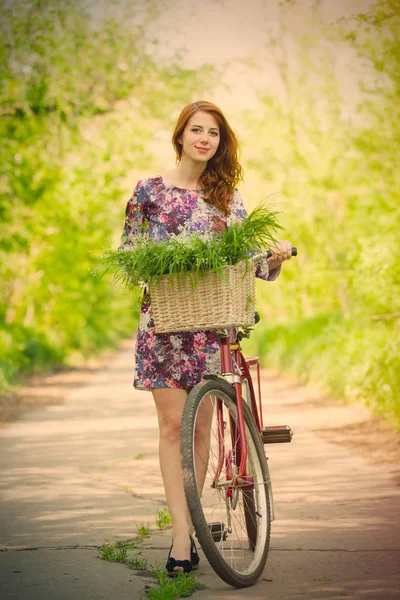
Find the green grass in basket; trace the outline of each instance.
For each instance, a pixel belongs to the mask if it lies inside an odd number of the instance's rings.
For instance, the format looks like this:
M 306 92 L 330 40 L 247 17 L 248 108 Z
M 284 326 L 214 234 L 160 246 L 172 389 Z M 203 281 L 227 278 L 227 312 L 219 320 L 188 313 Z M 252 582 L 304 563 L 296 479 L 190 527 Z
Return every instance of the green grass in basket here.
M 206 271 L 215 271 L 223 275 L 223 266 L 235 264 L 242 260 L 247 260 L 250 256 L 268 248 L 271 243 L 276 241 L 275 235 L 276 231 L 283 228 L 277 222 L 276 213 L 270 211 L 262 205 L 256 208 L 240 223 L 234 223 L 226 230 L 205 241 L 193 234 L 183 242 L 175 238 L 164 241 L 156 241 L 146 236 L 140 237 L 133 243 L 129 250 L 107 251 L 103 259 L 103 263 L 106 272 L 110 270 L 114 275 L 115 280 L 129 286 L 137 286 L 140 282 L 155 283 L 162 275 L 169 274 L 178 278 L 187 272 L 191 272 L 194 286 L 199 274 Z

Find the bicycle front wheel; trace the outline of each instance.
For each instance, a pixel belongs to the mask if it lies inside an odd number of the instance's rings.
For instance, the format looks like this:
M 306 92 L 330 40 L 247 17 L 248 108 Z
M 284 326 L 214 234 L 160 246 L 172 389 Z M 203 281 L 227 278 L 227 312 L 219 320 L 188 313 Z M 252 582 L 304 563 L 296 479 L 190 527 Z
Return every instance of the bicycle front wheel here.
M 211 565 L 220 577 L 230 585 L 240 588 L 254 584 L 260 576 L 265 566 L 269 548 L 271 518 L 268 488 L 269 477 L 268 468 L 260 435 L 248 406 L 243 402 L 247 451 L 246 474 L 248 478 L 244 481 L 237 478 L 240 450 L 236 398 L 234 388 L 221 378 L 198 384 L 193 389 L 187 399 L 183 413 L 181 435 L 181 458 L 185 492 L 188 508 L 197 537 L 204 552 Z

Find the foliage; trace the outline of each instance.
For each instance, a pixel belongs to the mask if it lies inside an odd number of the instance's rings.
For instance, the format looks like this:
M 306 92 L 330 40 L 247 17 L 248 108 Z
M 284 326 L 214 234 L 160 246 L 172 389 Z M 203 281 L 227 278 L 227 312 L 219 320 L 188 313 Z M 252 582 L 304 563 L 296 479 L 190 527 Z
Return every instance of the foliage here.
M 181 572 L 177 577 L 168 577 L 165 571 L 158 571 L 154 571 L 154 575 L 157 577 L 160 587 L 159 589 L 151 588 L 148 591 L 148 596 L 149 600 L 172 600 L 189 597 L 194 591 L 205 589 L 205 585 L 199 582 L 192 576 Z
M 143 551 L 139 550 L 136 542 L 129 542 L 117 541 L 112 543 L 106 538 L 104 543 L 99 549 L 99 557 L 103 560 L 122 563 L 135 570 L 146 571 L 156 579 L 159 585 L 159 588 L 150 587 L 146 586 L 149 599 L 158 600 L 172 600 L 189 597 L 194 591 L 205 589 L 205 586 L 199 582 L 191 575 L 183 573 L 179 573 L 175 578 L 168 577 L 166 571 L 158 568 L 154 568 L 143 555 Z M 135 550 L 135 552 L 128 553 L 131 550 Z
M 170 514 L 167 508 L 165 507 L 161 509 L 160 508 L 156 517 L 156 525 L 159 530 L 162 530 L 167 526 L 172 524 L 172 519 Z
M 150 567 L 147 559 L 143 556 L 143 552 L 137 548 L 137 544 L 134 542 L 127 542 L 117 541 L 111 544 L 107 538 L 99 550 L 101 559 L 106 561 L 123 563 L 127 565 L 132 569 L 137 570 L 146 570 Z M 129 550 L 133 550 L 137 550 L 133 553 L 129 553 Z
M 125 194 L 131 191 L 134 171 L 153 168 L 154 161 L 150 151 L 155 132 L 171 127 L 174 111 L 199 87 L 205 94 L 215 82 L 211 66 L 196 71 L 181 68 L 175 60 L 166 65 L 147 54 L 142 27 L 135 24 L 136 3 L 109 3 L 106 14 L 94 17 L 79 0 L 17 0 L 11 3 L 1 0 L 0 47 L 0 133 L 2 144 L 0 179 L 0 389 L 7 390 L 21 373 L 52 366 L 90 354 L 132 332 L 136 317 L 132 291 L 116 292 L 98 272 L 105 249 L 115 246 L 122 226 Z M 280 221 L 299 250 L 297 261 L 284 265 L 280 285 L 258 285 L 263 323 L 256 327 L 254 340 L 265 359 L 326 383 L 338 394 L 367 400 L 382 414 L 400 420 L 399 316 L 400 266 L 397 259 L 400 212 L 400 171 L 398 167 L 400 108 L 399 0 L 384 0 L 368 11 L 324 30 L 315 7 L 316 31 L 326 40 L 323 53 L 315 52 L 315 37 L 301 39 L 297 31 L 290 32 L 290 17 L 301 5 L 295 1 L 279 3 L 282 14 L 281 31 L 292 36 L 290 44 L 278 33 L 267 55 L 281 77 L 282 95 L 262 90 L 262 109 L 246 113 L 243 141 L 247 182 L 253 177 L 254 186 L 281 192 Z M 364 65 L 358 109 L 350 112 L 343 99 L 346 91 L 336 77 L 335 58 L 348 51 L 358 52 Z M 287 48 L 295 46 L 296 67 L 291 69 Z
M 133 556 L 127 559 L 125 562 L 131 569 L 138 570 L 146 570 L 149 568 L 149 564 L 147 560 L 143 555 L 143 551 L 139 551 Z
M 114 273 L 115 279 L 129 286 L 138 286 L 142 282 L 153 284 L 164 274 L 178 277 L 188 271 L 193 274 L 193 284 L 195 285 L 199 274 L 206 271 L 214 271 L 222 275 L 224 266 L 234 264 L 249 257 L 276 240 L 275 235 L 276 231 L 281 228 L 277 221 L 276 213 L 271 212 L 265 207 L 261 205 L 256 208 L 240 223 L 234 223 L 229 227 L 214 235 L 209 239 L 203 239 L 194 234 L 182 242 L 179 237 L 163 242 L 144 236 L 133 242 L 129 250 L 108 251 L 103 259 L 107 269 L 111 269 Z
M 164 64 L 148 55 L 142 27 L 134 24 L 135 12 L 141 8 L 122 1 L 108 5 L 107 11 L 96 11 L 96 19 L 79 0 L 2 1 L 0 52 L 1 83 L 0 88 L 2 158 L 0 172 L 0 388 L 6 391 L 19 375 L 33 370 L 48 369 L 62 362 L 70 362 L 114 344 L 121 336 L 131 335 L 136 319 L 133 293 L 117 293 L 98 274 L 98 263 L 106 248 L 111 247 L 122 229 L 124 201 L 132 187 L 132 164 L 137 170 L 151 167 L 153 160 L 146 147 L 160 123 L 200 83 L 205 90 L 205 78 L 212 82 L 210 69 L 191 71 L 171 62 Z
M 127 558 L 128 554 L 128 549 L 123 545 L 117 542 L 112 544 L 106 539 L 104 543 L 100 548 L 100 555 L 103 560 L 117 562 L 125 562 Z
M 150 531 L 149 527 L 145 524 L 137 525 L 137 534 L 143 537 L 147 537 L 150 535 Z
M 357 15 L 325 33 L 336 39 L 331 52 L 338 52 L 338 43 L 345 49 L 354 48 L 362 58 L 364 69 L 360 101 L 353 113 L 344 110 L 342 92 L 336 78 L 333 55 L 319 59 L 312 44 L 298 42 L 299 69 L 290 71 L 285 60 L 278 62 L 288 100 L 285 105 L 266 93 L 263 100 L 264 110 L 261 115 L 248 115 L 247 123 L 261 147 L 250 165 L 264 181 L 280 189 L 285 200 L 282 220 L 299 251 L 297 262 L 284 265 L 280 286 L 259 287 L 264 322 L 256 328 L 255 340 L 266 364 L 280 364 L 304 376 L 327 384 L 337 395 L 365 400 L 384 416 L 400 421 L 400 366 L 399 359 L 400 325 L 400 267 L 398 259 L 398 230 L 400 219 L 400 171 L 398 167 L 398 148 L 400 136 L 400 70 L 398 0 L 377 3 L 370 14 Z M 319 73 L 318 81 L 306 67 L 311 60 Z M 263 161 L 269 167 L 261 171 Z

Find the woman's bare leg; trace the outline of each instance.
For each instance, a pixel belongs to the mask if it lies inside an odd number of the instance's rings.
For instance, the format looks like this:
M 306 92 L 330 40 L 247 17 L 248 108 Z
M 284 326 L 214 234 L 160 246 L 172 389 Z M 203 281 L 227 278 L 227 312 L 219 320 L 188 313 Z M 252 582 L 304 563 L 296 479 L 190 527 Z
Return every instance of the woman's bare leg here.
M 183 485 L 180 456 L 180 431 L 183 409 L 187 396 L 187 391 L 182 389 L 168 388 L 152 389 L 157 410 L 160 434 L 159 443 L 159 455 L 161 472 L 164 484 L 168 508 L 172 519 L 173 557 L 177 560 L 190 560 L 190 542 L 191 524 L 187 508 Z
M 196 477 L 199 492 L 201 496 L 206 476 L 209 459 L 211 425 L 214 412 L 214 405 L 212 397 L 208 397 L 203 403 L 197 415 L 195 437 L 195 459 Z
M 190 542 L 189 535 L 193 533 L 193 529 L 187 508 L 183 485 L 180 455 L 180 432 L 183 409 L 187 396 L 187 390 L 172 388 L 161 388 L 152 390 L 157 410 L 160 434 L 159 443 L 159 455 L 161 472 L 163 479 L 168 508 L 172 519 L 173 557 L 177 560 L 190 559 Z M 199 415 L 198 428 L 195 439 L 196 453 L 196 469 L 196 474 L 200 490 L 202 489 L 207 468 L 208 458 L 208 450 L 205 442 L 208 438 L 212 415 L 212 406 L 210 402 L 206 409 L 202 410 Z

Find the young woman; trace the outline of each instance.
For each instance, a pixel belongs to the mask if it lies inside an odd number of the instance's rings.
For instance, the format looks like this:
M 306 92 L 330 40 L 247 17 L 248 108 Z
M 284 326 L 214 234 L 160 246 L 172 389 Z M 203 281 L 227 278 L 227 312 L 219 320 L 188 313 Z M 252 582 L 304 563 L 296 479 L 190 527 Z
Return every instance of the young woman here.
M 238 142 L 221 110 L 211 102 L 199 101 L 185 106 L 178 119 L 172 139 L 178 165 L 163 175 L 139 181 L 127 206 L 124 231 L 120 248 L 127 248 L 137 236 L 149 236 L 159 241 L 176 237 L 182 240 L 194 233 L 206 239 L 234 222 L 241 222 L 247 214 L 236 185 L 242 178 L 242 169 L 238 161 Z M 192 536 L 193 530 L 185 500 L 180 463 L 179 439 L 182 412 L 188 393 L 202 378 L 203 374 L 218 373 L 220 369 L 219 343 L 214 331 L 179 332 L 170 334 L 155 334 L 149 295 L 143 298 L 136 344 L 136 361 L 134 385 L 137 389 L 152 391 L 157 410 L 160 433 L 159 452 L 161 469 L 169 511 L 172 518 L 172 544 L 166 567 L 171 576 L 182 570 L 187 572 L 198 565 L 199 560 Z M 277 279 L 283 261 L 291 258 L 292 244 L 288 241 L 281 241 L 272 251 L 272 256 L 260 264 L 255 275 L 269 281 Z M 204 480 L 204 474 L 197 473 L 198 481 Z M 205 418 L 203 425 L 206 431 L 209 426 Z

